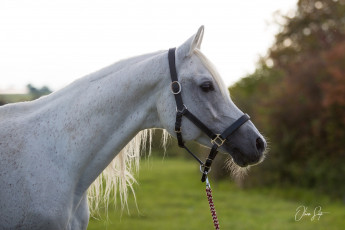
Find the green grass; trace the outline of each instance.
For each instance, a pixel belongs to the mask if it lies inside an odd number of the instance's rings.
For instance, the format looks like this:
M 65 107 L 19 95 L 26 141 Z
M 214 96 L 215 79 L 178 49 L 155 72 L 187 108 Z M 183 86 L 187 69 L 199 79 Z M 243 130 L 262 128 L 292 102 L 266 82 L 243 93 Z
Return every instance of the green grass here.
M 0 94 L 0 101 L 7 103 L 13 103 L 23 101 L 28 101 L 32 99 L 30 95 L 28 94 Z
M 98 221 L 91 218 L 88 229 L 93 230 L 99 229 L 144 230 L 160 229 L 164 230 L 181 229 L 213 229 L 212 221 L 205 192 L 205 185 L 200 182 L 200 173 L 195 162 L 178 159 L 163 159 L 152 158 L 142 161 L 140 171 L 137 177 L 139 185 L 135 187 L 137 198 L 138 212 L 132 198 L 129 202 L 130 215 L 110 207 L 108 222 L 103 214 Z M 339 202 L 331 201 L 326 197 L 318 197 L 310 191 L 305 191 L 298 189 L 266 189 L 243 190 L 238 188 L 231 182 L 225 181 L 215 184 L 211 182 L 215 205 L 220 223 L 221 229 L 232 229 L 236 230 L 247 229 L 253 230 L 260 229 L 271 230 L 304 229 L 310 230 L 325 229 L 332 230 L 345 229 L 345 206 Z M 301 205 L 308 205 L 308 211 L 313 214 L 314 208 L 320 205 L 323 211 L 331 213 L 321 216 L 320 220 L 310 221 L 311 217 L 305 217 L 299 222 L 295 222 L 295 209 Z

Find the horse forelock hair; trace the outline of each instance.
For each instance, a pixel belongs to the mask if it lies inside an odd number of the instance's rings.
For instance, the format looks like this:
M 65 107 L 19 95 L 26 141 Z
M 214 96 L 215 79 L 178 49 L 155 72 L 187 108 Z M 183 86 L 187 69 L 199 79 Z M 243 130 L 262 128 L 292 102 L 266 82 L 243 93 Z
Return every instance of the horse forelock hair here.
M 152 150 L 151 145 L 152 141 L 153 129 L 147 129 L 142 131 L 141 131 L 128 143 L 103 171 L 88 189 L 88 200 L 90 212 L 92 216 L 98 215 L 100 209 L 104 209 L 106 214 L 110 203 L 112 203 L 116 206 L 118 198 L 120 200 L 121 210 L 128 209 L 128 195 L 131 191 L 136 202 L 136 198 L 133 185 L 137 183 L 134 174 L 138 172 L 141 153 L 149 152 L 146 154 L 150 155 Z M 161 143 L 165 151 L 169 133 L 163 129 L 163 131 Z
M 221 92 L 222 96 L 226 99 L 230 98 L 229 92 L 223 80 L 220 75 L 215 66 L 200 50 L 201 49 L 196 49 L 195 48 L 194 53 L 201 61 L 211 74 L 218 85 Z

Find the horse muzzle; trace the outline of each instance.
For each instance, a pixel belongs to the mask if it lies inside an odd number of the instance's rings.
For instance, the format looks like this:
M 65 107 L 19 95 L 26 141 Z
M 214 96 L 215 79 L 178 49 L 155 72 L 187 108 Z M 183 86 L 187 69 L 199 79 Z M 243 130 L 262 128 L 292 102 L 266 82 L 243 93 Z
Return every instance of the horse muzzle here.
M 250 135 L 249 134 L 249 138 L 244 138 L 239 129 L 238 134 L 236 133 L 230 137 L 228 141 L 226 141 L 222 147 L 222 149 L 229 153 L 233 159 L 236 164 L 241 167 L 246 167 L 250 165 L 254 165 L 262 162 L 265 155 L 265 151 L 267 147 L 267 143 L 265 139 L 260 135 Z M 255 136 L 251 138 L 250 136 Z

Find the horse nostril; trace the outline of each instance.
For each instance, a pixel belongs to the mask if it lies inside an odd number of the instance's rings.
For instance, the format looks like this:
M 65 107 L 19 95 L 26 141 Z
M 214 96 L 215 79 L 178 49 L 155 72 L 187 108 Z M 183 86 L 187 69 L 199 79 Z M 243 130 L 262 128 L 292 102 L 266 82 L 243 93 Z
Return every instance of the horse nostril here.
M 262 141 L 262 137 L 261 139 L 260 137 L 256 139 L 256 146 L 257 150 L 261 153 L 265 150 L 265 144 L 263 140 Z

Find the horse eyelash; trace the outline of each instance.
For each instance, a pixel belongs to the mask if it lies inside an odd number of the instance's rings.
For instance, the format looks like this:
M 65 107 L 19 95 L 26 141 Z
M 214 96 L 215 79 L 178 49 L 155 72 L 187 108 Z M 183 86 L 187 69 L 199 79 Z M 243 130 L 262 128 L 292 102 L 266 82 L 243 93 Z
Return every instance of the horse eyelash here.
M 212 82 L 207 81 L 207 82 L 202 83 L 200 86 L 201 89 L 205 92 L 209 92 L 214 90 L 214 86 L 213 86 Z

